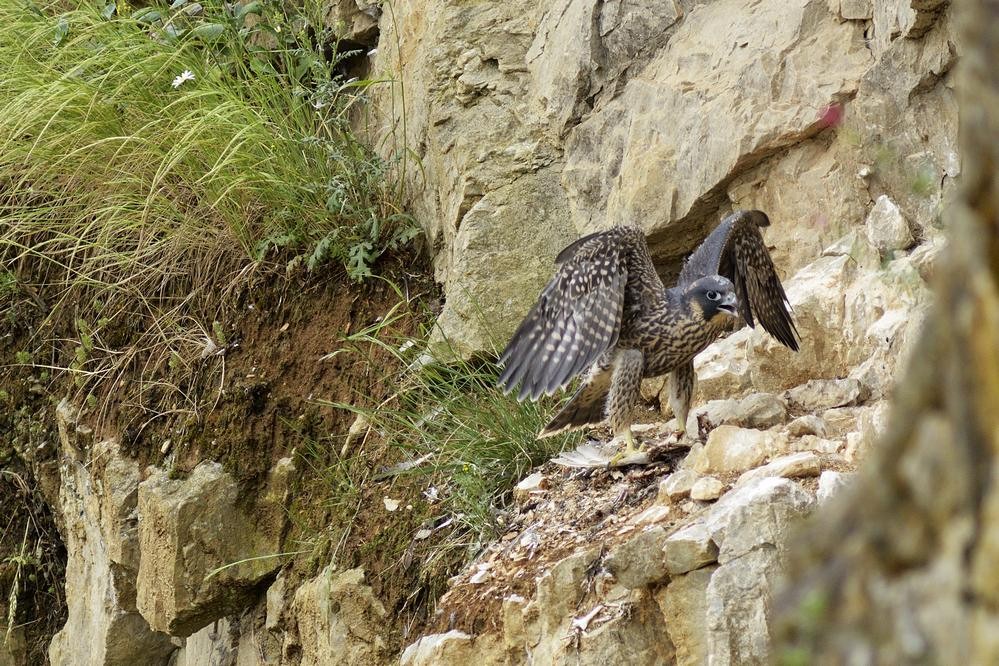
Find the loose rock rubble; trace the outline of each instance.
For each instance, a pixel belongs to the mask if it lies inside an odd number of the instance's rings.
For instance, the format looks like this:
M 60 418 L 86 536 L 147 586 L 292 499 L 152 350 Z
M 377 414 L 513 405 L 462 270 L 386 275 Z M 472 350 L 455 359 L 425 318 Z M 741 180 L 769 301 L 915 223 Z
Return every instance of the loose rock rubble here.
M 628 634 L 634 663 L 660 663 L 664 643 L 639 622 L 662 626 L 670 637 L 670 653 L 682 663 L 703 663 L 710 656 L 724 663 L 763 663 L 769 656 L 766 634 L 766 600 L 772 579 L 783 563 L 785 544 L 796 523 L 815 508 L 819 470 L 842 467 L 841 460 L 809 451 L 780 456 L 733 479 L 731 491 L 722 479 L 734 476 L 725 468 L 706 476 L 698 474 L 683 455 L 649 466 L 579 473 L 550 464 L 541 469 L 549 488 L 523 503 L 507 534 L 459 578 L 441 601 L 441 613 L 462 632 L 475 625 L 474 617 L 488 618 L 484 632 L 460 634 L 461 657 L 476 660 L 508 660 L 509 664 L 543 657 L 546 663 L 594 663 L 605 654 L 606 631 Z M 450 663 L 425 661 L 429 643 L 409 651 L 409 664 Z M 823 490 L 827 495 L 834 484 L 826 480 Z

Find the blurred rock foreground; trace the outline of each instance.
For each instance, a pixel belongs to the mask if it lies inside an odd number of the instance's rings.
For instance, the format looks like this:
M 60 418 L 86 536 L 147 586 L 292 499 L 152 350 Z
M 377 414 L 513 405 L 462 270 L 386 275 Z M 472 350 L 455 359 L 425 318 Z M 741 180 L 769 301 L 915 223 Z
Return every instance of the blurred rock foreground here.
M 223 466 L 204 462 L 183 480 L 156 469 L 145 475 L 112 441 L 94 442 L 66 403 L 59 410 L 62 452 L 52 477 L 68 553 L 69 621 L 49 647 L 52 664 L 92 665 L 547 664 L 762 664 L 788 655 L 831 663 L 997 663 L 995 535 L 971 536 L 999 507 L 990 479 L 997 451 L 995 409 L 948 398 L 979 385 L 999 405 L 999 379 L 980 358 L 997 359 L 996 239 L 985 218 L 999 209 L 996 182 L 961 173 L 954 66 L 960 54 L 978 65 L 972 108 L 996 108 L 996 67 L 971 47 L 966 55 L 948 0 L 761 0 L 756 3 L 624 0 L 515 0 L 489 3 L 406 0 L 382 6 L 356 0 L 332 3 L 349 41 L 377 46 L 372 71 L 390 73 L 401 83 L 380 89 L 372 110 L 381 145 L 406 143 L 423 165 L 411 170 L 411 210 L 424 225 L 446 300 L 435 339 L 466 355 L 500 348 L 551 273 L 554 253 L 581 234 L 617 223 L 640 224 L 666 277 L 724 214 L 734 208 L 763 208 L 774 223 L 764 232 L 794 308 L 803 348 L 793 354 L 759 331 L 744 328 L 713 345 L 696 360 L 699 383 L 687 431 L 704 435 L 689 451 L 669 449 L 669 414 L 655 414 L 640 436 L 668 449 L 658 463 L 642 469 L 572 473 L 546 464 L 518 486 L 506 533 L 450 583 L 434 634 L 412 636 L 401 655 L 388 647 L 389 614 L 359 569 L 328 569 L 302 584 L 285 579 L 278 559 L 241 560 L 245 554 L 286 551 L 288 480 L 298 473 L 289 459 L 277 461 L 264 484 L 245 498 Z M 941 259 L 943 203 L 960 192 L 963 239 L 949 264 Z M 812 535 L 810 553 L 792 555 L 795 527 L 821 507 L 835 517 Z M 915 366 L 895 419 L 887 403 L 914 348 L 935 362 Z M 964 168 L 995 169 L 995 141 L 977 140 Z M 943 632 L 956 631 L 993 640 L 942 651 Z M 996 2 L 980 2 L 979 30 L 989 26 L 995 63 Z M 803 580 L 775 604 L 775 589 L 790 571 Z M 970 117 L 979 137 L 997 136 L 996 121 Z M 663 384 L 647 381 L 642 393 L 655 404 Z M 777 608 L 782 623 L 776 646 L 769 626 Z M 931 280 L 946 297 L 931 311 Z M 943 602 L 927 603 L 939 584 Z M 838 542 L 856 545 L 834 557 Z M 871 447 L 887 431 L 886 446 Z

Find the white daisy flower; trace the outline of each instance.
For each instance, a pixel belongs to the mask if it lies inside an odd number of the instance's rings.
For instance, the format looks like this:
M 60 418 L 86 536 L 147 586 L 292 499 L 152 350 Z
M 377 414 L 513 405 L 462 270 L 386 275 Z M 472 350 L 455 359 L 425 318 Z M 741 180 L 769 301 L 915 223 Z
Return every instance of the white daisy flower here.
M 194 73 L 189 70 L 185 70 L 173 80 L 172 85 L 173 88 L 179 88 L 184 82 L 195 79 Z

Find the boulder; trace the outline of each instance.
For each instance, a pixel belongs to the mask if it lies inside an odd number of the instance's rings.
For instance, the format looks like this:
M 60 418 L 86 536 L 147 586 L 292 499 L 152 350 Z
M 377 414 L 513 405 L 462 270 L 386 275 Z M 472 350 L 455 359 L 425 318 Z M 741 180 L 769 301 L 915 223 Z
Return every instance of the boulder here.
M 705 476 L 697 480 L 691 488 L 690 495 L 691 499 L 699 501 L 712 501 L 718 499 L 721 495 L 724 489 L 724 484 L 718 479 L 712 476 Z
M 789 527 L 812 509 L 815 499 L 795 482 L 785 478 L 763 477 L 737 486 L 714 504 L 705 519 L 707 531 L 719 548 L 718 562 L 725 564 L 755 549 L 763 547 L 785 551 Z
M 806 414 L 795 419 L 788 424 L 787 429 L 789 436 L 794 437 L 800 437 L 804 435 L 812 435 L 824 437 L 827 430 L 825 421 L 821 418 L 812 414 Z
M 545 475 L 540 472 L 534 472 L 523 479 L 515 486 L 513 492 L 514 500 L 519 503 L 524 503 L 535 497 L 542 495 L 549 484 L 548 479 Z
M 819 457 L 811 451 L 805 451 L 778 457 L 767 464 L 743 473 L 739 478 L 736 485 L 742 485 L 754 480 L 769 477 L 797 478 L 819 476 L 821 468 L 821 462 Z
M 848 406 L 828 409 L 822 412 L 821 419 L 825 425 L 825 433 L 811 433 L 816 435 L 839 438 L 845 437 L 848 432 L 857 431 L 859 415 L 872 408 L 868 406 Z
M 658 490 L 657 500 L 661 503 L 669 503 L 674 502 L 684 497 L 689 496 L 691 489 L 699 476 L 693 469 L 683 468 L 674 472 L 660 482 Z
M 140 559 L 136 584 L 138 610 L 154 629 L 176 636 L 188 636 L 209 623 L 248 605 L 256 593 L 256 587 L 281 565 L 281 559 L 272 556 L 281 552 L 282 538 L 287 518 L 285 511 L 288 477 L 295 469 L 288 463 L 275 465 L 266 488 L 249 504 L 241 498 L 238 483 L 216 463 L 202 463 L 185 479 L 172 479 L 166 471 L 153 469 L 146 480 L 139 484 L 138 501 Z
M 663 546 L 666 568 L 670 575 L 674 576 L 686 573 L 713 563 L 717 560 L 718 546 L 712 539 L 706 525 L 700 522 L 695 522 L 677 531 L 666 540 Z
M 529 178 L 520 179 L 491 191 L 476 202 L 462 218 L 460 227 L 452 243 L 453 257 L 445 278 L 446 303 L 430 339 L 430 352 L 442 358 L 454 356 L 468 357 L 483 351 L 494 353 L 502 350 L 520 321 L 537 299 L 542 288 L 555 272 L 554 256 L 575 237 L 567 218 L 564 199 L 556 171 L 544 170 Z
M 845 454 L 846 459 L 851 462 L 855 462 L 873 445 L 886 429 L 890 406 L 888 401 L 880 401 L 867 410 L 861 413 L 858 417 L 856 430 L 847 434 L 847 444 Z
M 711 431 L 702 450 L 692 450 L 685 464 L 701 474 L 739 472 L 755 467 L 768 457 L 779 451 L 782 445 L 778 433 L 741 428 L 724 425 Z
M 888 255 L 894 251 L 907 249 L 915 243 L 907 221 L 898 207 L 887 195 L 882 195 L 877 198 L 874 206 L 868 215 L 865 223 L 868 240 L 880 253 L 882 257 Z
M 703 415 L 712 426 L 731 425 L 746 428 L 765 429 L 785 421 L 787 417 L 787 405 L 784 399 L 773 394 L 765 393 L 753 393 L 741 399 L 712 400 L 692 410 L 687 421 L 687 432 L 697 433 L 700 419 Z
M 696 380 L 692 405 L 695 408 L 704 401 L 719 398 L 738 396 L 751 388 L 750 367 L 748 357 L 748 342 L 754 330 L 746 327 L 717 341 L 695 357 L 694 361 Z M 665 409 L 668 404 L 668 393 L 660 395 L 660 401 Z
M 860 403 L 867 397 L 864 387 L 857 379 L 823 379 L 811 380 L 804 384 L 787 391 L 785 395 L 788 402 L 793 408 L 803 411 L 813 412 Z
M 527 603 L 517 598 L 506 599 L 503 608 L 506 653 L 513 664 L 523 661 L 560 665 L 579 664 L 596 665 L 617 662 L 651 665 L 670 662 L 673 656 L 671 643 L 662 639 L 666 634 L 662 616 L 647 589 L 630 590 L 619 585 L 611 585 L 607 602 L 587 599 L 586 581 L 592 580 L 593 568 L 600 555 L 600 548 L 587 548 L 557 562 L 539 578 L 534 599 Z M 661 547 L 655 548 L 656 535 L 652 534 L 650 550 L 638 559 L 662 555 Z M 497 660 L 483 663 L 503 663 Z M 640 539 L 631 547 L 638 547 Z

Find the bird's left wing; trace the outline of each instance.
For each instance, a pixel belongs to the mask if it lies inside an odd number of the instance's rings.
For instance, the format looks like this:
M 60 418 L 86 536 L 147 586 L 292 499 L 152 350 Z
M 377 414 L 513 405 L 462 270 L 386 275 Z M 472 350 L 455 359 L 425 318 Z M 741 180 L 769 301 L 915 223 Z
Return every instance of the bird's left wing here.
M 538 300 L 512 337 L 501 358 L 506 367 L 498 382 L 508 394 L 520 383 L 519 400 L 529 397 L 534 400 L 544 393 L 550 394 L 589 367 L 605 352 L 616 344 L 619 337 L 630 277 L 634 280 L 650 270 L 654 274 L 642 231 L 634 227 L 617 227 L 578 239 L 562 251 L 555 260 L 559 265 L 555 275 L 543 290 Z
M 726 217 L 687 260 L 680 274 L 678 285 L 684 287 L 704 276 L 719 274 L 731 280 L 736 288 L 740 312 L 746 323 L 753 327 L 757 317 L 764 329 L 788 348 L 797 351 L 799 336 L 792 317 L 788 300 L 759 229 L 770 224 L 769 218 L 761 210 L 737 211 Z

